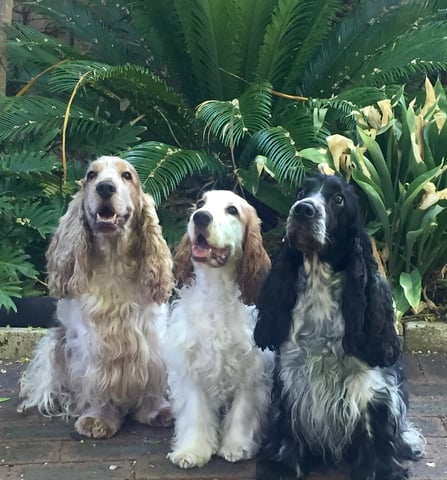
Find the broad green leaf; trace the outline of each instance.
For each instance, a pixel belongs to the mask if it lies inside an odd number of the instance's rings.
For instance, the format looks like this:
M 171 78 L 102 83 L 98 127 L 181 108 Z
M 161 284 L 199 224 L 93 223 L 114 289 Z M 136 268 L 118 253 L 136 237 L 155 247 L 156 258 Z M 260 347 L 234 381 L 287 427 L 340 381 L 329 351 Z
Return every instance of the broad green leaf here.
M 300 150 L 299 153 L 302 158 L 310 161 L 315 164 L 326 163 L 332 167 L 332 159 L 330 155 L 327 150 L 328 149 L 322 148 L 305 148 L 307 149 Z
M 393 201 L 394 193 L 390 173 L 381 149 L 377 142 L 375 141 L 360 128 L 356 129 L 371 156 L 371 160 L 377 172 L 380 183 L 384 196 L 386 205 L 390 205 Z
M 421 283 L 421 276 L 419 270 L 415 269 L 410 272 L 412 273 L 402 272 L 399 278 L 399 283 L 403 289 L 406 298 L 413 311 L 417 312 L 420 304 L 422 288 Z

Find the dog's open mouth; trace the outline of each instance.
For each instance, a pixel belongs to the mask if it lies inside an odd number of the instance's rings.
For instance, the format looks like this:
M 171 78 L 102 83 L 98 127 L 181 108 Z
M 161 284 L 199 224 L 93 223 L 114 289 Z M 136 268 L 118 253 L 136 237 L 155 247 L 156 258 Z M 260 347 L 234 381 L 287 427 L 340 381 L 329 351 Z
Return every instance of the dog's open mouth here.
M 123 225 L 129 216 L 121 216 L 116 213 L 112 207 L 108 205 L 104 205 L 97 211 L 95 219 L 96 221 L 96 227 L 101 230 L 113 230 Z
M 199 234 L 196 239 L 193 243 L 192 248 L 192 257 L 195 261 L 204 262 L 210 261 L 218 266 L 221 266 L 225 264 L 229 255 L 229 248 L 227 247 L 219 248 L 211 246 L 203 235 Z

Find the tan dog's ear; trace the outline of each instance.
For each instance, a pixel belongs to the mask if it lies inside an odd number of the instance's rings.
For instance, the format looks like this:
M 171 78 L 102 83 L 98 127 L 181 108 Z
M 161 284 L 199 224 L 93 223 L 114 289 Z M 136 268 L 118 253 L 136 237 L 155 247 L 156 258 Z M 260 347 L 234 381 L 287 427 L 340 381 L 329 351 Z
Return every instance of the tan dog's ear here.
M 46 253 L 48 277 L 48 286 L 51 295 L 58 297 L 74 296 L 85 290 L 90 272 L 90 250 L 91 246 L 90 237 L 91 233 L 86 223 L 83 207 L 83 193 L 81 189 L 73 198 L 68 207 L 67 211 L 61 218 L 58 226 L 52 238 Z
M 167 301 L 171 294 L 173 286 L 172 263 L 172 256 L 169 248 L 162 234 L 162 230 L 159 221 L 152 196 L 148 194 L 141 193 L 142 208 L 141 229 L 142 238 L 139 239 L 139 252 L 136 254 L 141 258 L 140 277 L 140 285 L 144 293 L 149 293 L 154 301 L 159 304 Z
M 185 234 L 182 238 L 175 251 L 174 258 L 174 266 L 175 278 L 180 281 L 184 284 L 188 284 L 191 280 L 194 268 L 192 262 L 192 244 L 188 234 Z
M 241 292 L 241 300 L 248 305 L 256 303 L 260 288 L 263 281 L 270 268 L 270 259 L 263 246 L 260 224 L 260 220 L 257 215 L 256 210 L 251 206 L 248 207 L 248 220 L 245 235 L 242 258 L 238 268 L 238 282 Z

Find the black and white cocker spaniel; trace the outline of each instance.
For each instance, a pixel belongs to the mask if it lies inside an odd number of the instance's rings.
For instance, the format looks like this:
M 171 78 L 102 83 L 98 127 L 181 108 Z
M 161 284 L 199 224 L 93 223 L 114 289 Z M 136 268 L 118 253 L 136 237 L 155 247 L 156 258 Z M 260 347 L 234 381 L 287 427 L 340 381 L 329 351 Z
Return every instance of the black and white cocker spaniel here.
M 306 179 L 299 190 L 287 221 L 285 238 L 273 262 L 271 270 L 263 285 L 258 303 L 259 316 L 254 335 L 257 346 L 277 351 L 271 422 L 267 441 L 263 446 L 257 466 L 257 479 L 304 478 L 314 466 L 320 464 L 333 465 L 345 461 L 350 465 L 352 480 L 399 480 L 408 478 L 408 472 L 400 462 L 403 458 L 416 459 L 424 454 L 424 440 L 407 418 L 407 399 L 401 385 L 403 380 L 399 361 L 401 346 L 395 329 L 392 293 L 385 279 L 379 274 L 369 237 L 363 228 L 357 200 L 352 187 L 339 177 L 317 174 Z

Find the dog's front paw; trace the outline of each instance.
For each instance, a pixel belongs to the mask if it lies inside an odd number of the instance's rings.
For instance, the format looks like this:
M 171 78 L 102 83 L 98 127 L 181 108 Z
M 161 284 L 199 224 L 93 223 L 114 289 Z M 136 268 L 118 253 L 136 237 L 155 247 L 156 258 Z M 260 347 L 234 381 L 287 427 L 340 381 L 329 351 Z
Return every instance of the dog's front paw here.
M 242 445 L 237 444 L 233 445 L 223 445 L 219 450 L 217 454 L 229 462 L 237 462 L 237 461 L 249 459 L 253 457 L 255 453 L 254 449 L 249 445 Z
M 107 422 L 103 419 L 89 416 L 82 416 L 76 421 L 75 426 L 76 431 L 80 434 L 88 437 L 95 438 L 108 438 L 114 435 L 119 428 L 115 425 L 111 424 Z
M 192 449 L 184 448 L 186 449 L 181 449 L 168 453 L 167 458 L 169 458 L 171 462 L 181 468 L 186 469 L 196 467 L 202 467 L 210 461 L 212 454 L 211 449 L 207 448 L 200 448 Z

